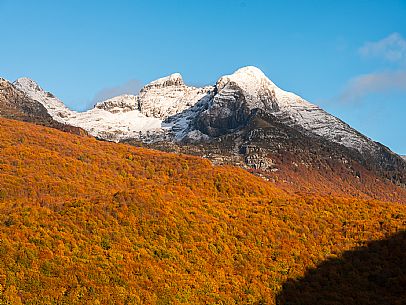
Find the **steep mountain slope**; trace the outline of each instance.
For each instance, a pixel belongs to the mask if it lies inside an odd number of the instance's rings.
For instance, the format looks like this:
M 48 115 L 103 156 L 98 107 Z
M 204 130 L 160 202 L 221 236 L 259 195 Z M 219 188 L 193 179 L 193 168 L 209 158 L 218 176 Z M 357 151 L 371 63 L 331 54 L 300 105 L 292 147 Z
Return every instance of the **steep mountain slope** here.
M 34 99 L 31 98 L 21 91 L 16 88 L 15 86 L 4 79 L 0 78 L 0 117 L 13 119 L 35 123 L 78 134 L 85 133 L 81 128 L 72 126 L 61 121 L 55 120 L 52 112 L 45 108 L 43 104 Z
M 43 104 L 56 120 L 83 128 L 96 137 L 113 141 L 121 141 L 139 145 L 148 143 L 149 147 L 196 154 L 202 156 L 216 156 L 212 160 L 220 158 L 226 163 L 235 164 L 259 170 L 261 175 L 272 177 L 277 169 L 281 178 L 299 186 L 302 191 L 305 186 L 296 180 L 302 176 L 307 177 L 308 168 L 313 169 L 313 175 L 321 175 L 317 171 L 330 163 L 327 175 L 322 174 L 322 179 L 330 179 L 334 171 L 338 170 L 340 174 L 333 174 L 339 179 L 346 179 L 345 186 L 337 186 L 343 192 L 347 192 L 349 186 L 354 185 L 356 189 L 362 188 L 361 192 L 382 199 L 381 191 L 373 181 L 377 179 L 382 183 L 391 182 L 402 187 L 406 187 L 406 162 L 386 147 L 364 136 L 337 118 L 294 94 L 280 89 L 256 67 L 246 67 L 238 70 L 231 75 L 221 77 L 214 86 L 199 88 L 187 86 L 178 73 L 157 80 L 145 86 L 137 96 L 124 95 L 99 103 L 95 108 L 83 113 L 71 112 L 58 100 L 30 80 L 22 79 L 16 81 L 15 85 L 29 96 Z M 293 164 L 303 164 L 305 168 L 296 167 L 296 174 L 286 170 Z M 397 200 L 403 196 L 396 194 L 402 191 L 392 191 L 388 196 Z M 282 156 L 289 155 L 289 159 Z
M 392 235 L 405 229 L 406 205 L 345 197 L 323 196 L 299 196 L 280 190 L 273 184 L 237 168 L 212 166 L 209 161 L 191 156 L 164 153 L 126 145 L 105 142 L 61 132 L 57 130 L 13 120 L 0 119 L 0 302 L 12 304 L 228 304 L 275 304 L 275 299 L 286 281 L 291 282 L 304 276 L 307 269 L 315 267 L 328 259 L 341 258 L 349 250 Z M 362 265 L 363 283 L 350 285 L 347 292 L 357 297 L 353 304 L 364 304 L 368 302 L 361 293 L 354 293 L 369 281 L 375 282 L 376 264 Z M 357 283 L 359 273 L 352 269 L 345 277 L 350 282 Z M 391 271 L 382 268 L 381 272 L 385 274 Z M 405 275 L 402 269 L 395 274 Z M 390 300 L 396 296 L 386 295 Z
M 0 116 L 5 117 L 12 118 L 25 121 L 29 121 L 37 123 L 50 123 L 53 121 L 52 116 L 48 112 L 46 108 L 40 103 L 27 97 L 22 91 L 16 90 L 14 86 L 4 79 L 0 79 Z
M 70 115 L 71 110 L 66 107 L 59 99 L 55 97 L 52 93 L 44 91 L 37 83 L 30 79 L 24 77 L 16 80 L 13 84 L 16 88 L 25 93 L 33 100 L 40 102 L 45 107 L 48 112 L 53 118 L 59 122 L 64 122 L 66 117 Z

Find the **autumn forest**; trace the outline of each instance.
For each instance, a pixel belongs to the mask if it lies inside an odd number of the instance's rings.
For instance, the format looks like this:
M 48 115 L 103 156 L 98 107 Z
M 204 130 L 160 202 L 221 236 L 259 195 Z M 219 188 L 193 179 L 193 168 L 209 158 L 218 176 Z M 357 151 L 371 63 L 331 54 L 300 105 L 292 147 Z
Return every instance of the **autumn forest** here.
M 215 166 L 203 158 L 157 151 L 120 144 L 99 141 L 85 135 L 75 135 L 36 125 L 0 118 L 0 304 L 405 304 L 406 267 L 405 252 L 406 207 L 403 202 L 386 202 L 337 194 L 322 195 L 289 191 L 239 168 L 228 166 Z

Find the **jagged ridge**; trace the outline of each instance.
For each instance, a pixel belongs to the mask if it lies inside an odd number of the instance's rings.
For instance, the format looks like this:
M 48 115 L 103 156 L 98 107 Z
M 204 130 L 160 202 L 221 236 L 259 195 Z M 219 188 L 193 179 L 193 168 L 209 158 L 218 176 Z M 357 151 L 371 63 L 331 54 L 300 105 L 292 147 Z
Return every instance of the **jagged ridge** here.
M 95 107 L 120 117 L 116 120 L 123 123 L 118 126 L 112 126 L 109 114 L 90 110 L 91 114 L 74 112 L 66 108 L 63 103 L 51 94 L 42 90 L 40 86 L 33 81 L 26 78 L 19 79 L 13 84 L 32 98 L 42 103 L 56 120 L 84 128 L 94 135 L 102 138 L 106 137 L 110 140 L 119 140 L 125 138 L 134 138 L 136 134 L 148 132 L 150 141 L 162 140 L 156 134 L 166 133 L 177 140 L 182 140 L 190 131 L 197 130 L 209 136 L 217 136 L 228 131 L 227 128 L 215 126 L 229 124 L 229 129 L 234 129 L 244 123 L 252 110 L 260 109 L 273 113 L 287 124 L 291 126 L 298 126 L 309 132 L 325 137 L 331 141 L 365 152 L 377 149 L 377 144 L 360 134 L 338 119 L 312 104 L 293 94 L 280 89 L 257 68 L 253 67 L 245 67 L 238 70 L 234 74 L 221 77 L 213 87 L 196 88 L 185 85 L 180 74 L 176 73 L 152 82 L 144 87 L 138 96 L 125 95 L 100 103 Z M 190 115 L 200 118 L 198 126 L 191 125 Z M 161 120 L 160 127 L 157 121 L 149 120 L 145 121 L 144 116 Z M 101 124 L 89 124 L 93 116 L 93 121 L 108 121 Z M 140 112 L 132 116 L 122 114 L 131 111 Z M 143 127 L 139 128 L 133 120 L 140 121 Z M 204 105 L 198 103 L 204 100 Z M 193 109 L 198 104 L 198 109 Z

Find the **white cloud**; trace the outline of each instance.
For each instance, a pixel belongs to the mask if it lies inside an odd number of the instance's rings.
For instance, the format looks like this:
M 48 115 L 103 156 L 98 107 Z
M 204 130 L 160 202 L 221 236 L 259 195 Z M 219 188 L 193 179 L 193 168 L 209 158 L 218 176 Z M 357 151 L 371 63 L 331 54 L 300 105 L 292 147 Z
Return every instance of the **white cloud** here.
M 388 36 L 378 41 L 374 42 L 368 42 L 363 45 L 359 50 L 359 52 L 362 56 L 370 58 L 382 58 L 390 62 L 399 63 L 406 63 L 406 40 L 398 33 L 393 33 Z
M 393 33 L 388 36 L 376 42 L 366 42 L 359 50 L 359 54 L 366 58 L 382 59 L 393 64 L 392 68 L 397 67 L 397 70 L 377 71 L 355 77 L 348 82 L 338 99 L 342 102 L 353 102 L 358 101 L 363 97 L 375 93 L 381 93 L 393 91 L 402 91 L 406 92 L 406 71 L 404 68 L 404 64 L 406 64 L 406 40 L 398 33 Z
M 386 72 L 379 72 L 361 75 L 351 80 L 350 81 L 340 96 L 340 100 L 343 102 L 351 102 L 356 101 L 365 96 L 372 93 L 378 93 L 390 91 L 395 90 L 406 91 L 406 71 L 388 71 Z

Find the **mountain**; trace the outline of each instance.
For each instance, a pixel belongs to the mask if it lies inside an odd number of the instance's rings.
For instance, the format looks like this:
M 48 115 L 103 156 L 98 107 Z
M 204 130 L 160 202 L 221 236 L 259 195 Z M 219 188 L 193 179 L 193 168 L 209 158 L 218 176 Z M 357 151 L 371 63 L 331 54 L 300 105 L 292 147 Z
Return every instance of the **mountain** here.
M 118 140 L 124 138 L 134 138 L 133 131 L 150 132 L 149 136 L 141 135 L 151 141 L 156 141 L 154 133 L 165 133 L 180 141 L 188 137 L 194 139 L 199 135 L 204 138 L 209 137 L 216 137 L 230 132 L 244 125 L 251 116 L 251 112 L 258 109 L 274 115 L 282 122 L 287 125 L 311 134 L 319 135 L 329 140 L 357 150 L 361 152 L 370 153 L 377 149 L 378 145 L 333 116 L 327 113 L 318 107 L 291 93 L 281 90 L 264 75 L 257 67 L 246 67 L 238 70 L 233 74 L 221 77 L 214 86 L 199 88 L 186 86 L 180 74 L 176 73 L 152 82 L 144 87 L 138 96 L 124 95 L 97 104 L 95 108 L 85 113 L 77 113 L 66 108 L 63 103 L 51 94 L 47 93 L 33 81 L 26 78 L 19 79 L 13 84 L 33 99 L 42 103 L 56 120 L 84 126 L 95 136 L 103 138 L 108 133 L 108 138 Z M 115 126 L 110 126 L 109 114 L 120 116 L 120 120 L 128 124 L 130 128 L 122 132 L 120 128 Z M 95 121 L 105 120 L 107 124 L 91 126 L 87 126 L 84 122 L 91 118 Z M 129 112 L 137 113 L 140 117 L 134 118 L 128 116 Z M 145 127 L 132 126 L 134 120 Z M 105 111 L 104 116 L 97 113 L 97 108 Z M 158 120 L 162 121 L 159 127 L 154 123 Z M 144 122 L 148 118 L 156 120 Z
M 302 304 L 300 297 L 308 304 L 328 303 L 332 300 L 345 300 L 344 304 L 402 304 L 405 298 L 404 237 L 406 226 L 406 205 L 332 194 L 298 194 L 291 190 L 282 190 L 275 184 L 233 166 L 215 166 L 203 158 L 157 151 L 75 135 L 35 124 L 0 118 L 0 304 L 278 304 Z
M 378 185 L 385 185 L 389 182 L 401 186 L 403 190 L 396 188 L 386 195 L 386 199 L 401 198 L 406 184 L 406 162 L 386 147 L 368 138 L 337 118 L 294 94 L 280 89 L 256 67 L 244 67 L 232 74 L 221 77 L 215 85 L 199 88 L 187 86 L 178 72 L 154 81 L 144 87 L 137 96 L 123 95 L 99 103 L 92 109 L 82 113 L 69 110 L 59 99 L 45 91 L 33 81 L 26 78 L 18 79 L 13 85 L 32 99 L 42 104 L 56 121 L 82 128 L 95 137 L 106 140 L 141 145 L 162 150 L 181 152 L 206 157 L 218 164 L 233 164 L 246 168 L 265 178 L 298 186 L 298 191 L 308 191 L 316 187 L 327 192 L 332 189 L 345 194 L 350 190 L 355 196 L 358 192 L 382 199 L 382 191 Z M 314 183 L 320 178 L 323 183 Z
M 253 111 L 258 109 L 273 114 L 285 124 L 325 138 L 329 140 L 360 151 L 370 153 L 377 149 L 377 144 L 359 133 L 341 121 L 318 107 L 291 93 L 281 90 L 264 75 L 257 67 L 246 67 L 238 70 L 234 74 L 221 77 L 214 86 L 209 86 L 201 88 L 186 86 L 180 74 L 176 73 L 152 82 L 144 87 L 138 96 L 124 95 L 97 104 L 94 109 L 84 113 L 77 113 L 66 108 L 63 103 L 51 94 L 45 91 L 33 81 L 26 78 L 19 79 L 13 84 L 33 99 L 43 104 L 51 115 L 58 121 L 81 125 L 95 136 L 117 140 L 135 137 L 134 130 L 151 134 L 139 136 L 149 141 L 157 141 L 156 134 L 164 133 L 179 141 L 189 138 L 204 137 L 216 137 L 234 130 L 245 124 Z M 118 126 L 111 126 L 110 114 L 116 114 L 119 120 L 128 124 L 129 130 L 123 130 Z M 85 121 L 92 118 L 96 121 L 104 121 L 108 124 L 86 125 Z M 129 112 L 138 113 L 136 118 L 130 117 Z M 103 109 L 105 113 L 97 113 L 97 109 Z M 141 127 L 134 125 L 133 119 L 137 121 Z M 160 126 L 153 124 L 160 120 Z M 150 122 L 147 118 L 155 119 Z

